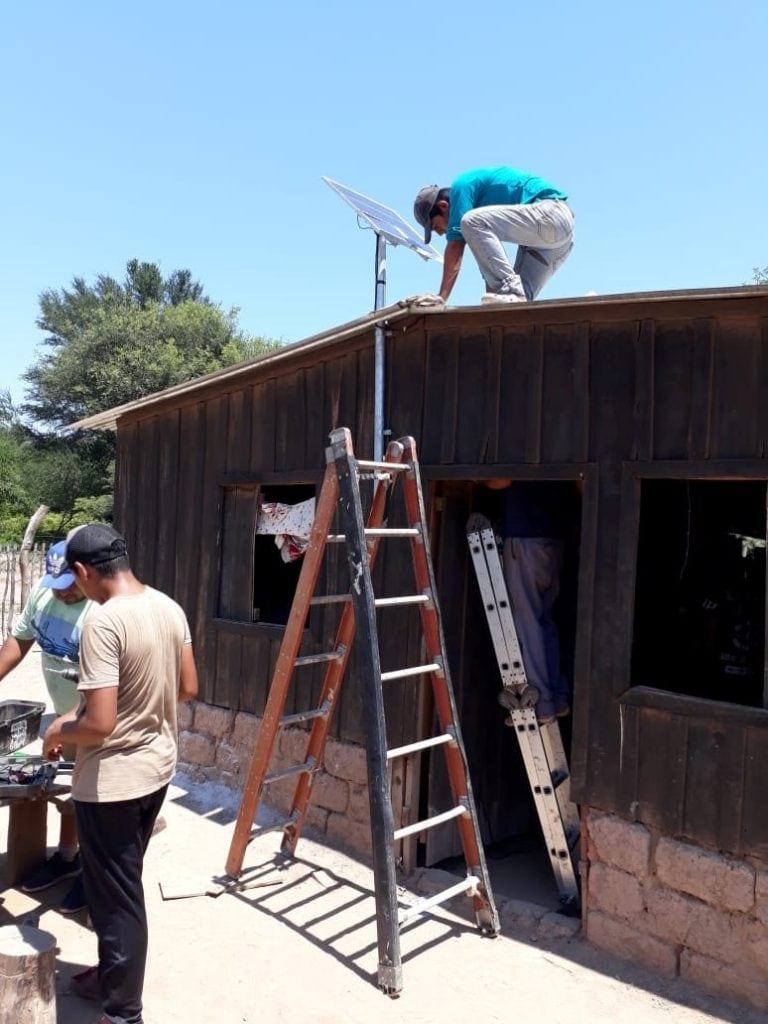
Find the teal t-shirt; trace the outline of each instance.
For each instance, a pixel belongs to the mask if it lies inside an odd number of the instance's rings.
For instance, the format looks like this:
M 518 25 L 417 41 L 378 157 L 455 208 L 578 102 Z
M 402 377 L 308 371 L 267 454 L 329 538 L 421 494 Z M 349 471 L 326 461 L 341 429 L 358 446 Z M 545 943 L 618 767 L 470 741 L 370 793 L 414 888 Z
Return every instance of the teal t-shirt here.
M 79 698 L 76 681 L 68 680 L 59 674 L 62 669 L 78 667 L 81 629 L 92 602 L 85 599 L 73 604 L 68 604 L 56 598 L 52 590 L 39 584 L 30 596 L 12 632 L 15 639 L 36 641 L 42 650 L 42 668 L 47 688 L 57 714 L 62 715 L 78 706 Z
M 523 205 L 545 199 L 566 200 L 567 195 L 545 180 L 518 169 L 504 166 L 471 170 L 459 176 L 453 183 L 450 190 L 450 207 L 446 237 L 447 241 L 463 239 L 460 227 L 462 217 L 471 210 L 479 207 L 497 205 Z

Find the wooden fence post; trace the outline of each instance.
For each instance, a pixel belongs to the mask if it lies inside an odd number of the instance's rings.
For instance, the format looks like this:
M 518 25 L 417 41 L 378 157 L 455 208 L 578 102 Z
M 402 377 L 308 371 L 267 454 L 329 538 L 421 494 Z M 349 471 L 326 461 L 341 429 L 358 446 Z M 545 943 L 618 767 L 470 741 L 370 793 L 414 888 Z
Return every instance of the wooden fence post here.
M 19 559 L 21 580 L 20 607 L 24 607 L 28 598 L 31 587 L 29 568 L 29 552 L 32 547 L 36 533 L 41 521 L 49 511 L 49 507 L 45 505 L 40 505 L 29 521 L 23 537 Z

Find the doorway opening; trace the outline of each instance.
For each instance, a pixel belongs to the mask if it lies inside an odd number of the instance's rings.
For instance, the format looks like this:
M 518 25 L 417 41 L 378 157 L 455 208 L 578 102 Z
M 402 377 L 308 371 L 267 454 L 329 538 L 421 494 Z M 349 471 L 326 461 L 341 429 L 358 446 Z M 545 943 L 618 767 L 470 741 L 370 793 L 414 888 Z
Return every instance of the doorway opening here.
M 500 482 L 491 486 L 474 481 L 440 481 L 433 484 L 431 532 L 437 584 L 461 726 L 491 880 L 496 893 L 558 908 L 559 897 L 515 732 L 505 724 L 506 712 L 498 703 L 501 677 L 466 538 L 466 521 L 473 512 L 487 517 L 501 538 L 524 525 L 512 515 L 512 492 Z M 545 530 L 543 521 L 536 528 L 540 537 L 551 531 L 562 553 L 557 566 L 556 595 L 550 604 L 560 670 L 572 694 L 577 626 L 581 497 L 577 481 L 535 481 L 530 481 L 549 527 Z M 422 864 L 462 872 L 464 861 L 453 830 L 437 828 L 428 833 L 421 852 Z M 440 806 L 448 793 L 448 783 L 440 761 L 432 759 L 422 795 L 423 810 Z M 571 717 L 567 714 L 558 719 L 566 752 L 571 750 Z

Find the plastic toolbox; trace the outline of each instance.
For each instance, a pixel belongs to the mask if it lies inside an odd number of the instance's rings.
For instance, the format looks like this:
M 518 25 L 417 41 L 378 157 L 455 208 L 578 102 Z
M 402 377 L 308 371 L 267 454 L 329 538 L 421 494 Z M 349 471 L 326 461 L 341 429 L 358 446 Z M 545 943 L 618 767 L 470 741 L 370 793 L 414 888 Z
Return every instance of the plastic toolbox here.
M 18 750 L 34 740 L 38 737 L 42 715 L 45 710 L 45 705 L 41 703 L 22 701 L 0 701 L 0 755 L 4 755 Z

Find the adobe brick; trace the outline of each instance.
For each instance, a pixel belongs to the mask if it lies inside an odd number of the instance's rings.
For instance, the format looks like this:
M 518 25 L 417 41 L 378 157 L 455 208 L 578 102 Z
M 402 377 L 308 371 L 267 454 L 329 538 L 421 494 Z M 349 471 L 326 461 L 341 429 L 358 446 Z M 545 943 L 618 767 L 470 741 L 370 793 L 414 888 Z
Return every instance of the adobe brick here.
M 217 779 L 218 783 L 229 789 L 234 789 L 238 788 L 238 781 L 237 776 L 227 771 L 218 771 Z
M 758 870 L 756 873 L 755 896 L 755 903 L 754 916 L 764 925 L 768 925 L 768 871 Z
M 755 920 L 747 920 L 743 926 L 744 948 L 744 961 L 742 967 L 742 971 L 768 985 L 768 933 L 763 922 Z
M 264 789 L 263 802 L 268 806 L 277 809 L 283 813 L 287 813 L 290 807 L 295 789 L 296 783 L 296 779 L 291 777 L 287 777 L 283 779 L 277 780 Z
M 349 802 L 349 785 L 346 781 L 321 772 L 316 775 L 312 789 L 312 799 L 313 803 L 330 811 L 346 812 Z
M 588 876 L 588 902 L 590 907 L 604 912 L 618 918 L 631 919 L 643 913 L 644 908 L 642 887 L 637 878 L 621 870 L 598 862 L 591 865 Z
M 649 931 L 665 941 L 685 946 L 725 963 L 736 963 L 743 954 L 744 948 L 743 919 L 722 911 L 692 897 L 668 889 L 659 888 L 645 891 L 646 915 L 646 926 Z
M 232 745 L 242 747 L 249 751 L 253 750 L 261 721 L 261 717 L 245 712 L 236 712 L 231 738 Z
M 367 777 L 366 756 L 364 748 L 335 740 L 329 740 L 326 746 L 324 758 L 324 764 L 326 771 L 330 774 L 354 783 L 367 785 Z
M 601 861 L 639 878 L 645 878 L 649 872 L 650 862 L 651 836 L 649 830 L 641 824 L 627 822 L 617 816 L 605 814 L 589 810 L 587 819 L 588 845 L 588 858 L 593 861 Z
M 749 976 L 733 966 L 725 965 L 711 958 L 690 950 L 683 950 L 680 957 L 680 974 L 682 978 L 720 996 L 749 1003 L 762 1011 L 768 1010 L 768 984 L 757 978 Z
M 179 756 L 181 761 L 198 766 L 213 766 L 215 758 L 215 743 L 211 738 L 192 732 L 182 732 L 179 737 Z
M 755 871 L 751 866 L 734 859 L 665 837 L 659 840 L 655 853 L 656 874 L 659 880 L 670 888 L 692 895 L 715 907 L 730 911 L 747 912 L 753 908 L 755 900 Z
M 187 780 L 194 783 L 197 782 L 205 781 L 200 766 L 187 762 L 182 759 L 180 753 L 180 759 L 177 765 L 177 771 L 183 774 Z
M 649 967 L 668 977 L 674 977 L 677 973 L 678 959 L 676 947 L 649 934 L 625 921 L 615 919 L 599 911 L 592 911 L 587 913 L 586 924 L 586 938 L 593 944 L 621 958 Z
M 193 700 L 177 705 L 177 719 L 178 731 L 191 731 L 193 726 L 196 704 Z
M 322 833 L 326 832 L 329 814 L 329 811 L 324 808 L 311 804 L 307 809 L 305 821 L 307 826 L 316 831 Z
M 288 762 L 293 764 L 302 762 L 305 760 L 308 741 L 308 732 L 298 729 L 286 729 L 281 732 L 279 744 L 280 751 L 288 760 Z
M 241 759 L 239 750 L 227 743 L 219 743 L 216 748 L 215 755 L 215 763 L 217 768 L 221 771 L 235 775 L 239 773 L 241 769 Z
M 202 703 L 198 703 L 195 714 L 195 731 L 204 733 L 216 739 L 220 739 L 228 735 L 231 729 L 235 715 L 231 710 Z
M 370 828 L 370 807 L 369 794 L 367 785 L 353 785 L 349 786 L 349 804 L 347 813 L 351 820 L 364 824 Z

